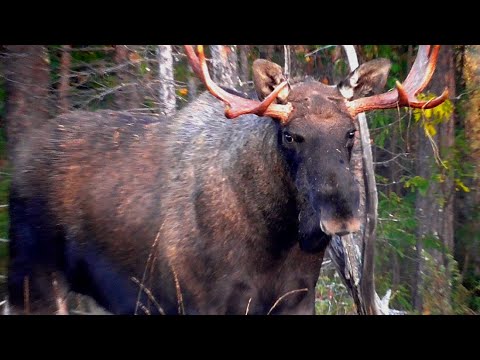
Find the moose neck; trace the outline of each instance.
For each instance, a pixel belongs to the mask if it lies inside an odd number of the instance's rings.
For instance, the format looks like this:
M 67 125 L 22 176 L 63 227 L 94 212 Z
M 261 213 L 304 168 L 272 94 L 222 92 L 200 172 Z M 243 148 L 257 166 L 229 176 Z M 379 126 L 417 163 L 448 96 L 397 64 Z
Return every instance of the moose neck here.
M 233 120 L 225 118 L 223 104 L 206 92 L 189 106 L 178 112 L 174 121 L 168 124 L 168 134 L 164 135 L 166 153 L 163 157 L 175 164 L 174 169 L 159 186 L 165 190 L 163 194 L 165 207 L 175 209 L 177 199 L 183 197 L 188 189 L 192 189 L 188 206 L 194 214 L 196 226 L 209 236 L 204 239 L 205 243 L 232 242 L 233 246 L 244 246 L 250 248 L 245 252 L 258 254 L 258 248 L 263 248 L 278 252 L 284 249 L 288 249 L 298 242 L 298 218 L 297 193 L 284 157 L 279 147 L 278 137 L 280 124 L 269 118 L 261 118 L 255 115 L 245 115 Z
M 292 180 L 285 160 L 279 148 L 278 141 L 279 126 L 276 121 L 266 118 L 255 119 L 249 118 L 239 140 L 238 135 L 232 134 L 236 139 L 234 156 L 228 166 L 232 168 L 231 175 L 229 180 L 236 195 L 236 201 L 246 215 L 249 222 L 257 224 L 268 232 L 268 236 L 262 236 L 269 241 L 268 248 L 276 253 L 289 248 L 296 243 L 298 235 L 298 209 L 296 188 Z

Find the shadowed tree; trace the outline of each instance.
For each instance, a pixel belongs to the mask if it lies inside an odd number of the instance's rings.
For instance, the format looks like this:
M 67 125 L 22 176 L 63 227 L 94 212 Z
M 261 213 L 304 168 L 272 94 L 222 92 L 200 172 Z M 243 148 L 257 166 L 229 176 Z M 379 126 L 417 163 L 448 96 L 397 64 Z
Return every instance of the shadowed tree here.
M 248 45 L 241 45 L 239 46 L 240 56 L 240 67 L 241 69 L 240 74 L 240 78 L 242 83 L 242 87 L 245 92 L 249 89 L 248 84 L 248 83 L 250 76 L 250 70 L 248 58 L 248 53 L 250 50 L 250 46 Z
M 238 66 L 237 45 L 211 45 L 210 47 L 213 70 L 213 80 L 220 85 L 235 89 L 240 89 L 240 79 L 238 73 Z
M 462 273 L 465 280 L 470 273 L 480 280 L 480 223 L 477 216 L 480 212 L 480 45 L 469 45 L 465 47 L 463 59 L 463 79 L 465 83 L 465 93 L 468 97 L 465 106 L 465 132 L 470 151 L 468 160 L 473 164 L 473 176 L 469 185 L 471 192 L 466 194 L 459 215 L 463 217 L 468 224 L 468 233 L 464 242 L 461 247 L 463 267 Z
M 62 45 L 62 51 L 60 61 L 60 82 L 58 92 L 58 105 L 60 113 L 68 112 L 70 109 L 69 92 L 70 88 L 69 84 L 71 63 L 72 59 L 71 54 L 71 45 Z
M 453 215 L 455 192 L 453 180 L 445 170 L 442 163 L 434 160 L 437 155 L 443 160 L 447 160 L 452 155 L 450 150 L 454 143 L 454 122 L 453 117 L 441 121 L 436 127 L 436 134 L 432 137 L 438 149 L 438 154 L 427 137 L 425 125 L 422 119 L 417 128 L 417 135 L 418 141 L 416 159 L 416 175 L 429 180 L 428 188 L 425 195 L 418 193 L 416 203 L 416 214 L 418 222 L 416 252 L 416 285 L 414 289 L 414 307 L 419 312 L 423 312 L 425 308 L 425 292 L 431 293 L 429 297 L 444 304 L 437 311 L 448 314 L 451 310 L 450 298 L 451 290 L 449 282 L 449 259 L 447 254 L 453 254 Z M 435 94 L 440 94 L 447 86 L 450 98 L 455 98 L 455 71 L 453 46 L 446 45 L 441 47 L 436 70 L 428 89 Z M 427 254 L 432 257 L 436 274 L 427 272 L 425 260 Z M 439 249 L 426 249 L 425 242 L 427 238 L 433 239 Z M 438 171 L 443 178 L 441 182 L 433 180 L 434 176 Z M 425 276 L 437 278 L 437 282 L 425 282 Z M 443 275 L 439 274 L 444 271 Z
M 160 113 L 168 117 L 174 114 L 176 110 L 176 102 L 174 80 L 173 62 L 172 49 L 172 45 L 157 45 L 157 56 L 159 67 L 159 81 L 160 81 L 158 94 L 159 96 L 159 107 Z
M 49 60 L 47 51 L 45 46 L 41 45 L 6 45 L 5 72 L 6 91 L 7 95 L 6 112 L 6 130 L 8 141 L 8 149 L 9 153 L 21 138 L 26 129 L 34 126 L 38 126 L 50 117 L 50 108 L 48 99 L 50 83 Z
M 126 110 L 139 108 L 142 102 L 138 81 L 139 81 L 139 76 L 137 67 L 137 63 L 140 58 L 137 52 L 139 50 L 139 46 L 125 45 L 117 45 L 115 49 L 115 54 L 114 59 L 118 66 L 117 71 L 118 83 L 119 83 L 115 93 L 115 104 L 118 109 L 124 109 Z

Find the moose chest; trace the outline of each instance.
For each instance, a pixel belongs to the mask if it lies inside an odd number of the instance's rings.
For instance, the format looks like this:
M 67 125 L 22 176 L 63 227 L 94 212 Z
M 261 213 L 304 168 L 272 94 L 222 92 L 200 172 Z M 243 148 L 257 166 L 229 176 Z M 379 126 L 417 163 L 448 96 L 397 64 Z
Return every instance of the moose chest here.
M 257 247 L 255 253 L 244 248 L 230 249 L 220 256 L 218 247 L 214 252 L 207 251 L 185 254 L 184 258 L 177 257 L 175 266 L 178 270 L 178 277 L 182 290 L 186 312 L 208 314 L 314 314 L 315 287 L 324 253 L 308 254 L 300 250 L 296 243 L 288 252 L 274 256 L 266 250 L 261 252 Z

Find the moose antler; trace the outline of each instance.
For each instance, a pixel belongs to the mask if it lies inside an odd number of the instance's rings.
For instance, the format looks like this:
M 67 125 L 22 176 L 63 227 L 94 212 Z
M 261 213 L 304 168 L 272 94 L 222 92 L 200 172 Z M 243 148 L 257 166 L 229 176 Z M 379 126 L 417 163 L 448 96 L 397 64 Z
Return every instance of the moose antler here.
M 414 63 L 406 79 L 403 84 L 396 82 L 396 89 L 386 93 L 358 99 L 346 102 L 351 115 L 355 117 L 359 113 L 371 110 L 380 109 L 387 109 L 405 106 L 406 107 L 428 109 L 432 108 L 444 102 L 448 97 L 448 91 L 446 88 L 440 97 L 426 101 L 420 101 L 415 96 L 422 91 L 428 84 L 434 72 L 440 46 L 421 45 Z
M 284 105 L 272 103 L 282 89 L 287 85 L 287 80 L 278 85 L 272 93 L 267 96 L 262 102 L 243 98 L 229 93 L 213 82 L 209 74 L 202 45 L 197 46 L 198 56 L 195 53 L 191 45 L 185 45 L 185 51 L 193 70 L 206 86 L 209 91 L 216 97 L 225 103 L 225 116 L 230 119 L 246 114 L 255 114 L 259 116 L 268 116 L 280 120 L 281 123 L 286 123 L 293 108 L 290 103 Z

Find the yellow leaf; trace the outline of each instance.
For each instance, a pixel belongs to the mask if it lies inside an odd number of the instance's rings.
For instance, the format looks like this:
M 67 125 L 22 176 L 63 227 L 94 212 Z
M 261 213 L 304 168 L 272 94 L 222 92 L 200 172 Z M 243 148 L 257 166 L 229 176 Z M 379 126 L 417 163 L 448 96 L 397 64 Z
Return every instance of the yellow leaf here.
M 179 93 L 180 95 L 185 96 L 188 94 L 188 88 L 181 88 L 180 90 L 179 88 Z
M 417 123 L 420 120 L 422 115 L 420 110 L 415 109 L 413 115 L 414 113 L 414 119 Z
M 425 109 L 424 111 L 424 115 L 426 119 L 430 119 L 432 116 L 433 110 L 431 109 Z
M 437 133 L 435 127 L 430 123 L 426 123 L 424 127 L 426 133 L 431 136 L 434 137 L 436 134 Z
M 457 179 L 455 179 L 455 181 L 458 187 L 459 187 L 465 192 L 470 192 L 470 190 L 461 180 Z

